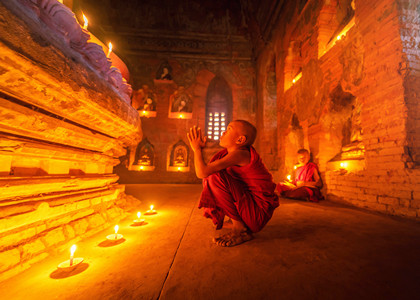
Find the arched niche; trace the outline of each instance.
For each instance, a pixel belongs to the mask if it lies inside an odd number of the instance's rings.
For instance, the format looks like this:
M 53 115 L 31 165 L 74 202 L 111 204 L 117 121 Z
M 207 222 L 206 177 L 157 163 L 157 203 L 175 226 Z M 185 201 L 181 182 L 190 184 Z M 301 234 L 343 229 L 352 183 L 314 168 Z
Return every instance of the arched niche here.
M 325 2 L 320 12 L 318 20 L 318 58 L 319 58 L 330 50 L 334 46 L 336 42 L 343 38 L 346 34 L 355 24 L 355 7 L 354 0 L 331 0 Z
M 232 121 L 232 91 L 229 85 L 225 79 L 220 76 L 215 76 L 210 82 L 207 90 L 206 99 L 206 122 L 205 133 L 209 141 L 217 143 L 221 135 L 226 129 L 228 123 Z
M 144 85 L 139 89 L 134 91 L 132 97 L 132 105 L 139 113 L 141 117 L 156 117 L 157 98 L 155 92 L 146 85 Z
M 155 78 L 157 80 L 165 81 L 169 81 L 172 82 L 172 68 L 169 63 L 168 61 L 163 61 L 165 62 L 162 62 L 157 71 Z
M 173 145 L 170 149 L 169 154 L 168 164 L 167 171 L 182 172 L 188 172 L 190 168 L 189 166 L 190 154 L 190 150 L 188 146 L 183 140 L 179 140 L 178 142 Z
M 179 86 L 169 98 L 169 111 L 168 118 L 190 119 L 192 118 L 193 104 L 192 97 L 188 91 L 186 90 L 184 86 Z
M 130 169 L 130 170 L 141 171 L 153 171 L 155 168 L 155 163 L 154 146 L 149 142 L 147 138 L 144 138 L 138 145 L 136 149 L 135 157 L 134 162 Z
M 301 78 L 302 70 L 302 55 L 301 51 L 302 43 L 296 33 L 293 33 L 289 44 L 287 56 L 285 60 L 284 75 L 284 88 L 286 92 L 291 87 Z

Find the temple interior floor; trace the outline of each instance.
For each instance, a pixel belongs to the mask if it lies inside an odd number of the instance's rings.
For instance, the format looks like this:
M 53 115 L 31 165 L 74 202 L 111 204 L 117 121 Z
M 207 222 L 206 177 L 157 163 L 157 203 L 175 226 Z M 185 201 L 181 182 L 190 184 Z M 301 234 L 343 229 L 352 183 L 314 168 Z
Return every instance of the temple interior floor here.
M 202 217 L 202 211 L 196 208 L 201 189 L 201 185 L 165 185 L 139 184 L 126 186 L 126 192 L 142 201 L 129 217 L 119 223 L 119 232 L 125 236 L 123 242 L 112 246 L 104 242 L 107 235 L 113 233 L 112 227 L 78 243 L 75 257 L 83 257 L 85 262 L 71 273 L 58 272 L 56 266 L 68 258 L 68 252 L 54 254 L 20 274 L 0 283 L 0 294 L 2 299 L 241 299 L 416 299 L 420 291 L 420 227 L 418 223 L 369 212 L 324 201 L 318 204 L 281 199 L 281 204 L 268 224 L 253 240 L 242 245 L 230 248 L 219 247 L 211 242 L 215 233 L 211 221 Z M 144 211 L 153 203 L 159 214 L 146 217 L 147 226 L 131 227 L 137 209 Z

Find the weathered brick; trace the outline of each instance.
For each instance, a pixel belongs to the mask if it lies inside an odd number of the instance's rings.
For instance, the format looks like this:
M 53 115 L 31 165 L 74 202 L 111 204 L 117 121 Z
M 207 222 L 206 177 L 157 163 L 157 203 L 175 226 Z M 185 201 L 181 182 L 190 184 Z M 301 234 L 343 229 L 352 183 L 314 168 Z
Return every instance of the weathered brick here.
M 40 239 L 44 242 L 45 246 L 49 248 L 62 242 L 65 241 L 65 237 L 62 228 L 57 228 L 50 231 L 43 237 Z
M 105 221 L 102 216 L 98 214 L 94 214 L 94 215 L 88 217 L 87 220 L 89 224 L 89 228 L 96 228 L 104 224 L 105 222 Z
M 378 203 L 387 204 L 393 206 L 398 206 L 399 204 L 399 198 L 391 197 L 382 196 L 378 196 Z
M 73 228 L 69 225 L 65 225 L 63 228 L 63 230 L 66 240 L 67 240 L 71 239 L 75 237 L 75 232 Z
M 36 239 L 26 244 L 22 245 L 22 259 L 25 260 L 26 260 L 34 255 L 35 255 L 45 250 L 45 246 L 41 241 L 40 239 Z
M 81 219 L 76 221 L 75 221 L 69 224 L 73 227 L 73 228 L 76 235 L 77 236 L 83 235 L 86 231 L 89 225 L 86 219 Z
M 0 252 L 0 272 L 3 272 L 18 264 L 20 261 L 20 254 L 19 249 L 16 248 L 2 252 Z
M 37 234 L 37 229 L 33 227 L 32 228 L 28 228 L 17 232 L 5 235 L 0 238 L 0 249 L 7 246 L 11 246 L 20 244 L 23 241 L 31 238 Z
M 359 196 L 358 194 L 358 199 L 360 199 L 368 202 L 377 203 L 377 197 L 376 195 L 368 194 L 360 194 Z

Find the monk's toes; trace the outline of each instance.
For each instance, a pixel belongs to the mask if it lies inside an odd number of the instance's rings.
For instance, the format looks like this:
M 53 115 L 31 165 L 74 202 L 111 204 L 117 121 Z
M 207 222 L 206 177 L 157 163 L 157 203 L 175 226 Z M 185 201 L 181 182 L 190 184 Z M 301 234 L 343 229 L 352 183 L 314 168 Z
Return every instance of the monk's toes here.
M 231 240 L 221 240 L 216 243 L 220 246 L 225 247 L 229 247 L 231 244 L 232 243 Z

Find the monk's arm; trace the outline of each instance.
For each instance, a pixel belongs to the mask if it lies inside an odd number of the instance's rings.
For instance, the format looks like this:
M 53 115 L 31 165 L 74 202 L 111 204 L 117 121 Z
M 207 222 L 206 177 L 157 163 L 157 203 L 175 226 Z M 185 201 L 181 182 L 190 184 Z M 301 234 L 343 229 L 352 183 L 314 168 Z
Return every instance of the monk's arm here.
M 197 177 L 201 178 L 205 178 L 214 173 L 232 166 L 238 165 L 240 166 L 249 163 L 250 155 L 248 151 L 242 150 L 237 150 L 227 154 L 227 155 L 220 159 L 214 161 L 207 164 L 205 163 L 203 158 L 201 149 L 197 149 L 194 153 L 195 165 L 195 169 Z
M 250 159 L 250 154 L 249 150 L 239 150 L 232 151 L 222 158 L 214 161 L 207 164 L 204 161 L 202 153 L 202 149 L 205 145 L 206 138 L 202 135 L 201 129 L 194 126 L 187 135 L 190 145 L 194 152 L 195 169 L 197 177 L 201 178 L 205 178 L 214 173 L 227 168 L 235 165 L 239 166 L 243 166 L 249 163 Z
M 316 181 L 298 181 L 297 183 L 297 187 L 301 187 L 304 186 L 308 187 L 317 188 L 321 189 L 323 185 L 323 183 L 321 177 L 320 177 L 318 172 L 315 168 L 314 173 L 314 180 Z

